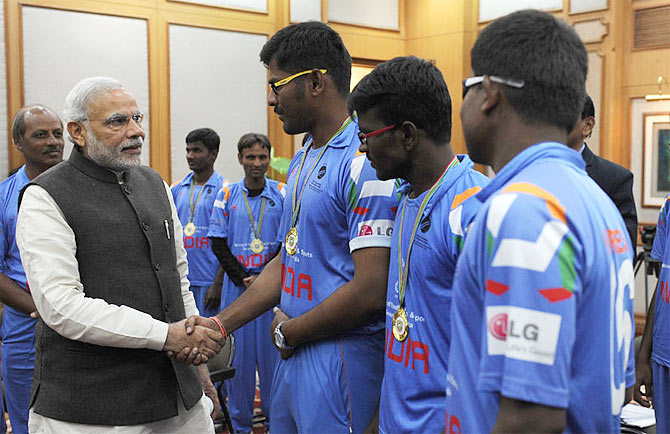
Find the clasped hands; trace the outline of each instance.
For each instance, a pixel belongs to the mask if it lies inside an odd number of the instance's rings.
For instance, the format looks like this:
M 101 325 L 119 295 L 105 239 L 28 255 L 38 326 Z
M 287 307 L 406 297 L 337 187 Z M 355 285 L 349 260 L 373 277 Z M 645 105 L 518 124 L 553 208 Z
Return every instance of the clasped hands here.
M 162 351 L 167 351 L 169 357 L 175 357 L 179 360 L 189 364 L 199 365 L 205 363 L 220 351 L 224 344 L 224 340 L 221 331 L 213 320 L 195 315 L 189 318 L 173 323 L 169 323 L 168 335 Z

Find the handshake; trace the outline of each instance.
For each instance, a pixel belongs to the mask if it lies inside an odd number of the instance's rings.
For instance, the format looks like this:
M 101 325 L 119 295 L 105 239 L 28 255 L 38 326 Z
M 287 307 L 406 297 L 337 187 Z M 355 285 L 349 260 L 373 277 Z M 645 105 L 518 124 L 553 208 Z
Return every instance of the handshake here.
M 193 315 L 187 319 L 182 320 L 178 322 L 169 324 L 168 335 L 162 350 L 167 352 L 169 357 L 175 357 L 179 360 L 189 364 L 199 365 L 205 363 L 219 352 L 225 343 L 225 330 L 221 327 L 212 319 Z

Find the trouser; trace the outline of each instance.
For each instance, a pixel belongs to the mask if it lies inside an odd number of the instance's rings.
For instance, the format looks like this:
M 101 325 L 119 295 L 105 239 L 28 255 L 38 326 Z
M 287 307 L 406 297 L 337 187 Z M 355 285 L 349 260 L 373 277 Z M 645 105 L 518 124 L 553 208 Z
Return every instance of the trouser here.
M 659 364 L 652 360 L 653 390 L 653 403 L 656 419 L 656 432 L 660 434 L 663 433 L 670 433 L 670 367 Z
M 190 410 L 186 410 L 181 400 L 178 400 L 178 415 L 164 420 L 149 423 L 142 425 L 114 426 L 80 424 L 53 419 L 42 416 L 30 409 L 30 434 L 37 434 L 144 434 L 193 433 L 214 434 L 214 426 L 210 414 L 213 407 L 210 398 L 204 395 Z
M 256 380 L 256 368 L 258 368 L 260 384 L 261 410 L 268 419 L 272 418 L 270 408 L 272 380 L 277 359 L 279 354 L 271 340 L 270 329 L 274 314 L 269 311 L 234 332 L 235 340 L 235 352 L 233 365 L 236 369 L 235 377 L 225 382 L 229 401 L 229 408 L 233 426 L 236 432 L 251 432 Z
M 323 340 L 300 346 L 289 359 L 278 361 L 273 382 L 270 429 L 273 434 L 322 432 L 335 433 L 362 433 L 366 429 L 375 413 L 378 405 L 383 374 L 383 355 L 384 341 L 383 330 L 373 335 L 349 335 Z
M 34 364 L 35 358 L 35 350 L 34 333 L 31 333 L 31 341 L 12 343 L 2 343 L 2 376 L 4 381 L 6 402 L 13 433 L 18 434 L 23 434 L 28 433 L 28 422 L 31 386 L 32 386 Z

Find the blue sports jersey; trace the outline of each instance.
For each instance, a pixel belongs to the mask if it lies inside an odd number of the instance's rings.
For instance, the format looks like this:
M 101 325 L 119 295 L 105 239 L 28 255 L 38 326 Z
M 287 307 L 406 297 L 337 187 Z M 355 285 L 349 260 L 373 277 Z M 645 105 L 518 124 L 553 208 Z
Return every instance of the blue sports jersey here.
M 23 166 L 13 175 L 0 183 L 0 242 L 0 271 L 24 289 L 28 290 L 25 273 L 23 269 L 19 251 L 15 241 L 16 223 L 18 208 L 18 199 L 21 189 L 30 182 Z M 9 306 L 4 307 L 4 318 L 2 324 L 2 340 L 3 344 L 18 342 L 33 342 L 35 320 L 28 315 Z M 31 352 L 34 356 L 34 347 Z
M 662 266 L 658 284 L 654 310 L 652 360 L 656 361 L 659 365 L 670 366 L 670 246 L 667 242 L 668 238 L 670 199 L 670 195 L 668 195 L 665 200 L 659 215 L 656 233 L 652 249 L 651 256 L 655 259 L 662 262 Z
M 481 202 L 472 198 L 490 180 L 472 169 L 474 165 L 467 155 L 458 155 L 459 163 L 448 170 L 443 181 L 426 205 L 412 247 L 404 305 L 408 316 L 410 331 L 403 343 L 396 340 L 392 332 L 392 318 L 399 306 L 398 277 L 398 240 L 402 237 L 402 257 L 404 263 L 414 222 L 422 202 L 428 191 L 415 198 L 407 198 L 412 187 L 407 183 L 400 185 L 399 192 L 403 194 L 395 221 L 391 249 L 386 308 L 386 339 L 384 361 L 384 376 L 381 395 L 379 429 L 381 433 L 440 432 L 444 425 L 444 404 L 446 384 L 446 372 L 450 340 L 450 312 L 452 278 L 467 228 L 481 206 Z M 400 234 L 400 214 L 405 200 L 402 230 Z
M 341 286 L 353 279 L 354 267 L 351 252 L 357 249 L 368 247 L 389 247 L 398 200 L 393 180 L 379 181 L 365 154 L 359 152 L 358 123 L 353 121 L 333 139 L 316 166 L 309 172 L 322 148 L 311 149 L 311 140 L 293 158 L 289 167 L 286 197 L 278 238 L 282 243 L 291 226 L 292 208 L 292 196 L 300 163 L 303 153 L 308 152 L 298 182 L 298 196 L 304 187 L 301 209 L 298 215 L 296 226 L 298 233 L 297 253 L 292 256 L 282 251 L 282 292 L 280 308 L 290 317 L 296 317 L 315 307 Z M 356 330 L 364 333 L 382 330 L 383 324 L 380 320 Z
M 210 241 L 207 236 L 210 224 L 210 218 L 216 196 L 223 185 L 229 183 L 215 170 L 204 186 L 195 185 L 193 191 L 193 202 L 195 202 L 198 194 L 202 191 L 200 198 L 197 202 L 193 218 L 196 229 L 195 233 L 189 237 L 184 234 L 184 246 L 187 253 L 188 269 L 188 279 L 191 285 L 209 287 L 213 282 L 220 264 L 212 251 Z M 193 171 L 182 180 L 174 184 L 171 189 L 180 222 L 184 227 L 189 222 L 191 201 L 190 189 L 193 176 Z
M 256 274 L 261 272 L 264 266 L 278 249 L 277 233 L 285 195 L 285 184 L 277 181 L 266 178 L 264 189 L 260 195 L 248 198 L 249 205 L 256 225 L 258 224 L 262 204 L 265 199 L 264 219 L 261 228 L 260 238 L 263 243 L 263 251 L 259 253 L 253 253 L 250 246 L 255 237 L 244 200 L 244 193 L 248 193 L 244 180 L 221 187 L 214 204 L 208 237 L 227 238 L 229 248 L 237 260 L 251 273 Z M 229 285 L 235 286 L 226 274 L 224 282 L 224 296 Z
M 587 175 L 581 155 L 559 143 L 542 143 L 528 148 L 511 160 L 476 197 L 485 203 L 472 224 L 459 259 L 454 279 L 452 313 L 452 341 L 448 367 L 446 413 L 446 432 L 490 432 L 497 419 L 499 396 L 555 407 L 567 409 L 566 432 L 618 432 L 620 412 L 626 388 L 634 384 L 634 360 L 631 342 L 634 332 L 633 309 L 634 281 L 632 264 L 633 254 L 622 218 L 609 198 Z

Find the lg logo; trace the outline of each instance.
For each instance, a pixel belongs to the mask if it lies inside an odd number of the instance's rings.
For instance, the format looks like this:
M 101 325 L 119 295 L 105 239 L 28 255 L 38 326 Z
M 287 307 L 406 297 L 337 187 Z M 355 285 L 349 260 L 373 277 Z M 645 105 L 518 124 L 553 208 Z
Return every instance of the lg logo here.
M 501 313 L 496 315 L 489 320 L 488 329 L 493 337 L 499 340 L 506 340 L 508 336 L 515 338 L 522 338 L 529 341 L 538 341 L 539 327 L 535 324 L 530 323 L 526 324 L 519 324 L 513 320 L 508 322 L 508 315 L 505 313 Z

